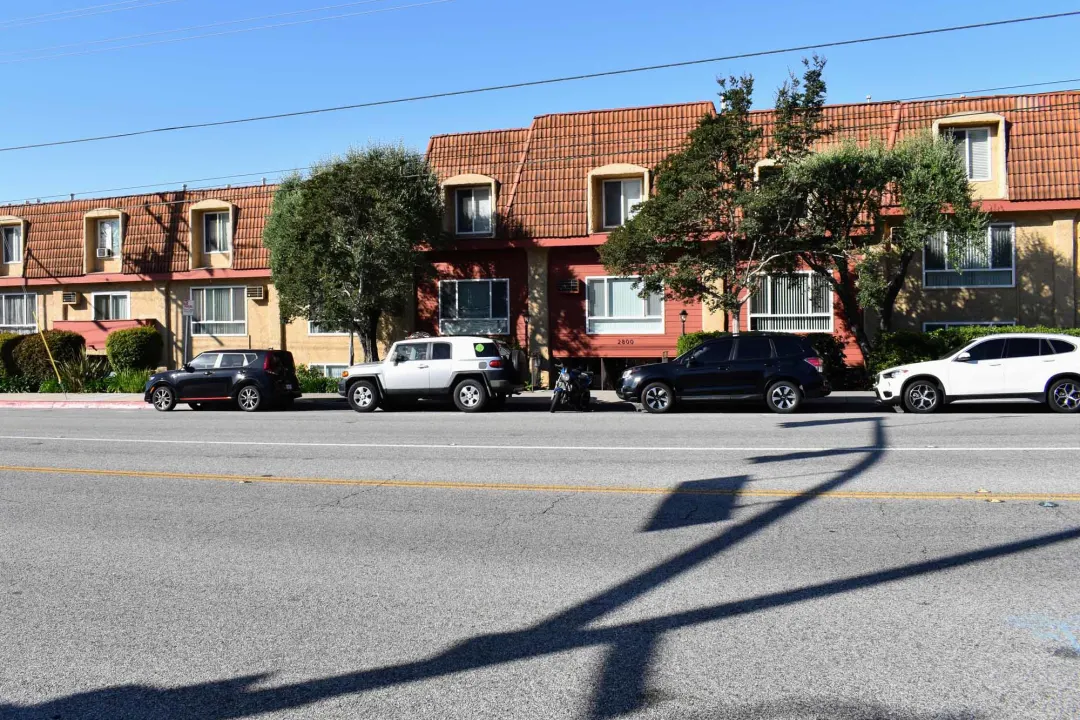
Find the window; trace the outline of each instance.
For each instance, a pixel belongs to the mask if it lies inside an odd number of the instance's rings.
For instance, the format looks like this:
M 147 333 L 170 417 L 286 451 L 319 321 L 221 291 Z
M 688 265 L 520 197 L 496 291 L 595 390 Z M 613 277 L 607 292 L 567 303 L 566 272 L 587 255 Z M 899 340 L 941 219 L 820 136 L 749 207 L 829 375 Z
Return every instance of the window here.
M 230 252 L 230 212 L 208 212 L 203 214 L 204 236 L 204 253 L 209 254 Z
M 36 321 L 36 309 L 37 295 L 33 293 L 24 294 L 0 294 L 0 332 L 18 333 L 22 334 L 35 332 L 37 328 Z
M 326 326 L 313 321 L 308 321 L 308 335 L 323 335 L 344 336 L 349 334 L 347 330 Z
M 441 343 L 433 343 L 432 345 L 431 360 L 448 360 L 452 359 L 452 345 L 448 343 L 439 342 Z
M 202 353 L 191 361 L 190 365 L 193 369 L 202 370 L 212 369 L 216 367 L 220 357 L 220 353 Z
M 1015 321 L 957 321 L 953 322 L 946 321 L 942 322 L 927 322 L 923 323 L 923 328 L 924 332 L 931 332 L 937 330 L 961 327 L 980 326 L 1002 327 L 1015 325 Z
M 97 241 L 96 248 L 99 250 L 106 250 L 111 256 L 117 256 L 120 254 L 121 238 L 120 218 L 111 218 L 109 219 L 102 219 L 97 221 Z
M 1004 358 L 1015 358 L 1036 357 L 1040 355 L 1041 342 L 1039 338 L 1008 338 Z
M 414 361 L 427 360 L 429 343 L 400 343 L 395 350 L 395 357 L 402 361 Z
M 473 345 L 473 350 L 477 358 L 496 358 L 501 357 L 500 349 L 497 343 L 493 342 L 485 342 L 481 343 L 477 343 Z
M 492 218 L 491 189 L 486 187 L 462 188 L 456 191 L 456 232 L 461 235 L 480 234 L 490 234 L 492 230 Z
M 121 293 L 92 293 L 93 315 L 94 320 L 128 320 L 130 303 L 128 292 Z
M 985 181 L 991 179 L 991 169 L 990 132 L 989 128 L 980 128 L 958 129 L 946 129 L 946 136 L 950 137 L 961 153 L 965 160 L 968 179 L 974 181 Z
M 754 360 L 767 359 L 772 356 L 772 348 L 769 338 L 765 337 L 743 337 L 738 339 L 736 346 L 736 360 Z
M 1014 227 L 1010 224 L 994 224 L 989 227 L 985 239 L 979 238 L 967 244 L 960 256 L 958 266 L 954 266 L 954 260 L 950 257 L 948 237 L 944 234 L 930 239 L 924 247 L 924 287 L 933 288 L 996 287 L 1013 287 L 1015 283 Z
M 505 335 L 510 333 L 508 291 L 508 279 L 492 279 L 488 280 L 444 280 L 439 283 L 440 313 L 440 333 L 446 335 L 465 335 L 470 334 L 493 335 Z
M 730 359 L 733 343 L 732 339 L 723 339 L 705 344 L 689 357 L 695 364 L 710 365 L 726 362 Z
M 603 181 L 603 228 L 608 229 L 617 228 L 636 215 L 638 208 L 642 201 L 642 188 L 643 182 L 641 178 Z
M 586 333 L 591 334 L 659 334 L 664 332 L 663 293 L 649 293 L 643 298 L 638 294 L 642 291 L 640 277 L 602 277 L 586 279 L 587 298 L 586 317 Z
M 802 357 L 806 355 L 806 348 L 802 339 L 794 336 L 772 337 L 772 341 L 778 357 Z
M 17 264 L 22 262 L 22 228 L 18 226 L 5 226 L 0 229 L 0 235 L 2 235 L 2 264 Z
M 191 334 L 196 335 L 246 335 L 246 304 L 244 287 L 223 287 L 219 288 L 192 288 L 191 297 L 194 304 L 194 315 L 191 322 Z
M 321 372 L 324 377 L 336 379 L 341 378 L 343 373 L 347 368 L 347 364 L 319 363 L 312 363 L 308 368 Z
M 998 359 L 1002 358 L 1006 343 L 1005 339 L 996 339 L 986 341 L 974 346 L 969 351 L 971 361 Z
M 1076 350 L 1076 346 L 1069 342 L 1055 339 L 1048 340 L 1049 341 L 1056 354 L 1061 354 L 1073 352 Z
M 833 332 L 833 295 L 830 284 L 825 278 L 810 272 L 800 272 L 789 275 L 769 275 L 759 279 L 758 288 L 750 300 L 750 329 L 757 331 L 805 332 Z

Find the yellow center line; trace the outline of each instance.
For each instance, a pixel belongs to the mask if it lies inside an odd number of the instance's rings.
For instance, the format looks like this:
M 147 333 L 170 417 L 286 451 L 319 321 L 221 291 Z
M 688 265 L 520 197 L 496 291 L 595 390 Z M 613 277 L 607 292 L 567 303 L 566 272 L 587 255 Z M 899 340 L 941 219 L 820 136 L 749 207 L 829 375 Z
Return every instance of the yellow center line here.
M 77 468 L 0 465 L 0 472 L 142 478 L 155 478 L 225 482 L 401 488 L 427 488 L 459 490 L 547 492 L 594 494 L 730 496 L 740 497 L 781 498 L 812 496 L 828 499 L 903 500 L 984 500 L 993 499 L 1020 501 L 1046 500 L 1063 501 L 1080 501 L 1080 493 L 988 493 L 889 491 L 831 491 L 819 493 L 796 490 L 764 489 L 726 489 L 581 485 L 404 480 L 390 480 L 215 474 Z

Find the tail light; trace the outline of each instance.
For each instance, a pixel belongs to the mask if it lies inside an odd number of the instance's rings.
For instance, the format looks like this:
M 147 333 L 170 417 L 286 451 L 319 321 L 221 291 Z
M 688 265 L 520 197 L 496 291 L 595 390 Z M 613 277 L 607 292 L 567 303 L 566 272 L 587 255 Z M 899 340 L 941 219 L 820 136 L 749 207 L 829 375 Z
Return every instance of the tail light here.
M 498 359 L 493 359 L 488 362 L 489 368 L 493 368 L 498 369 L 503 367 L 502 360 Z
M 271 353 L 267 353 L 264 359 L 263 370 L 270 374 L 277 374 L 278 369 L 275 356 Z
M 813 357 L 804 358 L 804 361 L 812 366 L 819 372 L 823 372 L 823 362 L 820 358 L 816 356 L 811 356 Z

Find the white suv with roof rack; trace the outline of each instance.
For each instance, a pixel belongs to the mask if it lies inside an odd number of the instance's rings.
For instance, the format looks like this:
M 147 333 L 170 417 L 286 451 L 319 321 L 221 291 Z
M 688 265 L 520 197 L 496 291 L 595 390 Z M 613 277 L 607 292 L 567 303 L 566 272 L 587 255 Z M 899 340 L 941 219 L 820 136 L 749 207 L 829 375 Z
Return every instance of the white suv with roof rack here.
M 453 336 L 449 337 L 411 337 L 393 344 L 384 361 L 350 366 L 343 373 L 338 386 L 338 393 L 346 398 L 356 412 L 369 412 L 379 407 L 391 410 L 396 402 L 427 398 L 449 398 L 463 412 L 478 412 L 486 408 L 499 409 L 508 397 L 523 390 L 522 370 L 524 365 L 523 354 L 491 338 L 476 336 Z
M 878 374 L 874 388 L 880 402 L 892 405 L 900 404 L 911 413 L 928 413 L 937 411 L 946 403 L 958 400 L 1024 398 L 1045 402 L 1056 412 L 1073 413 L 1080 411 L 1080 338 L 1053 334 L 1009 333 L 983 337 L 937 360 L 893 367 Z

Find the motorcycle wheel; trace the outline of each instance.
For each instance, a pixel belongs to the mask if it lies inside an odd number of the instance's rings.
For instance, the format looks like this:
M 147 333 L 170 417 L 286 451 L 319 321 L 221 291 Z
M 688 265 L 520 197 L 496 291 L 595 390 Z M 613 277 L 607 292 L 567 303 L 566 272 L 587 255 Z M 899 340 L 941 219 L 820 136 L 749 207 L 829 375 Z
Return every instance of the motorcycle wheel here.
M 559 402 L 559 392 L 557 391 L 553 393 L 549 413 L 555 413 L 556 409 Z
M 585 412 L 589 412 L 591 409 L 591 395 L 589 392 L 585 392 L 582 397 L 580 403 L 580 407 L 581 411 Z

